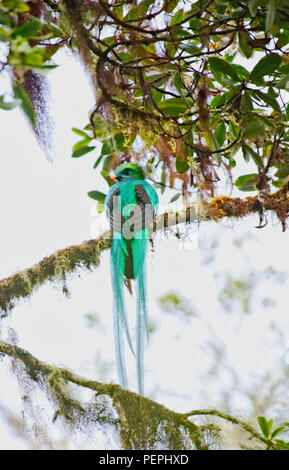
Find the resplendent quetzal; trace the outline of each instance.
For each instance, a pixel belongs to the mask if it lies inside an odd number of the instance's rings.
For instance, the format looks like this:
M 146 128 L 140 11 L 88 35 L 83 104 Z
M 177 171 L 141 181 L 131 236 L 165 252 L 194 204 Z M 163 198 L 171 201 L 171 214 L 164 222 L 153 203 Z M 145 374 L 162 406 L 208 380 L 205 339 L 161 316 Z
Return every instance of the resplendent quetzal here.
M 148 326 L 146 302 L 146 289 L 145 260 L 149 235 L 149 227 L 158 208 L 158 197 L 154 188 L 145 181 L 145 173 L 141 167 L 133 163 L 123 163 L 116 168 L 114 179 L 118 182 L 111 187 L 105 201 L 106 212 L 113 234 L 111 253 L 111 269 L 114 311 L 114 326 L 115 346 L 118 374 L 121 385 L 128 389 L 128 383 L 124 355 L 124 343 L 123 338 L 125 330 L 130 348 L 136 357 L 137 366 L 138 390 L 140 394 L 144 395 L 144 368 L 143 364 L 144 344 L 144 337 L 148 332 Z M 126 284 L 131 292 L 131 279 L 135 279 L 137 283 L 136 293 L 137 297 L 136 318 L 136 355 L 134 352 L 127 321 L 123 289 Z

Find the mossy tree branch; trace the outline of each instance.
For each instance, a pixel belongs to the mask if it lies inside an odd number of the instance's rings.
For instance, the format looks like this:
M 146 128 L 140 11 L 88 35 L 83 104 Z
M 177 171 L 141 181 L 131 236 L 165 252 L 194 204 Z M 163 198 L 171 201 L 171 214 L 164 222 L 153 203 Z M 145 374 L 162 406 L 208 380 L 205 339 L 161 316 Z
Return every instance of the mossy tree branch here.
M 111 233 L 108 231 L 98 238 L 84 242 L 79 245 L 74 245 L 57 251 L 53 254 L 46 257 L 37 264 L 31 267 L 18 272 L 0 281 L 0 308 L 5 314 L 13 308 L 17 299 L 25 298 L 31 296 L 35 289 L 48 281 L 59 280 L 63 281 L 63 292 L 67 292 L 65 281 L 67 275 L 81 268 L 91 269 L 99 265 L 100 259 L 100 254 L 111 246 Z M 282 223 L 283 231 L 286 227 L 286 221 L 289 211 L 288 182 L 278 191 L 271 194 L 264 193 L 262 196 L 248 197 L 244 199 L 227 197 L 227 196 L 215 198 L 209 202 L 195 203 L 190 204 L 184 210 L 167 212 L 158 216 L 154 222 L 153 231 L 165 230 L 172 226 L 184 223 L 191 223 L 195 221 L 219 221 L 227 217 L 241 218 L 251 214 L 258 213 L 260 218 L 260 223 L 258 227 L 262 226 L 265 211 L 274 211 Z
M 207 450 L 206 437 L 208 433 L 212 436 L 217 434 L 218 428 L 212 425 L 198 426 L 181 414 L 173 411 L 156 402 L 132 392 L 112 383 L 104 384 L 97 381 L 87 379 L 75 374 L 67 369 L 55 367 L 39 360 L 25 350 L 17 346 L 9 344 L 4 341 L 0 341 L 0 352 L 22 363 L 29 377 L 41 387 L 46 387 L 57 405 L 59 409 L 55 416 L 54 420 L 60 415 L 71 421 L 80 420 L 87 412 L 85 406 L 72 397 L 67 384 L 72 383 L 87 388 L 96 392 L 96 399 L 101 396 L 106 396 L 112 400 L 106 404 L 107 409 L 105 414 L 102 403 L 101 411 L 95 407 L 94 421 L 117 426 L 124 449 L 147 448 L 154 448 L 155 443 L 160 437 L 160 433 L 165 435 L 169 448 L 174 449 L 183 448 L 184 440 L 189 438 L 192 446 L 199 450 Z M 110 402 L 118 413 L 118 419 L 111 418 Z
M 31 267 L 18 272 L 0 281 L 0 308 L 6 313 L 14 307 L 16 299 L 29 297 L 34 291 L 38 287 L 48 281 L 52 281 L 58 279 L 64 281 L 64 293 L 66 293 L 65 279 L 67 274 L 81 268 L 91 269 L 99 264 L 99 256 L 102 251 L 110 247 L 111 243 L 110 231 L 100 237 L 94 240 L 85 241 L 79 245 L 73 245 L 57 251 L 51 255 L 44 258 L 37 264 Z
M 279 448 L 271 440 L 267 439 L 259 433 L 251 426 L 245 422 L 234 417 L 226 413 L 224 413 L 214 409 L 207 409 L 209 410 L 203 409 L 205 410 L 194 410 L 183 415 L 186 419 L 192 416 L 215 416 L 223 419 L 242 428 L 249 433 L 252 437 L 257 439 L 265 444 L 266 444 L 268 450 L 276 450 Z
M 67 387 L 70 383 L 93 390 L 96 394 L 96 398 L 104 395 L 110 398 L 114 407 L 118 414 L 118 419 L 112 420 L 108 410 L 106 418 L 103 414 L 103 406 L 101 416 L 94 416 L 95 420 L 104 423 L 107 419 L 107 423 L 118 427 L 124 449 L 153 448 L 159 426 L 163 427 L 171 449 L 181 448 L 182 441 L 184 432 L 197 450 L 208 450 L 207 437 L 214 438 L 219 434 L 219 428 L 213 423 L 198 426 L 190 420 L 191 417 L 204 415 L 219 417 L 245 430 L 249 435 L 267 446 L 267 449 L 276 450 L 277 446 L 271 441 L 260 434 L 250 425 L 226 413 L 214 409 L 195 410 L 185 413 L 177 413 L 150 399 L 139 395 L 128 390 L 123 389 L 117 384 L 105 384 L 97 381 L 84 378 L 62 367 L 53 366 L 39 360 L 27 351 L 17 346 L 9 344 L 4 341 L 0 341 L 0 352 L 22 363 L 29 377 L 43 387 L 43 383 L 46 383 L 48 388 L 59 408 L 55 416 L 62 415 L 68 420 L 76 419 L 77 414 L 82 415 L 86 413 L 86 408 L 70 395 Z

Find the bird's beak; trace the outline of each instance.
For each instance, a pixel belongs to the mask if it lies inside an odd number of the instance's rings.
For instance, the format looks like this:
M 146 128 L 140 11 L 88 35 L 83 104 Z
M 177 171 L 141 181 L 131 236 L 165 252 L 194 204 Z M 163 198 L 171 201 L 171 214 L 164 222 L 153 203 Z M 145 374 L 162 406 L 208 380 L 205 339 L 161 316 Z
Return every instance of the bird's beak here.
M 112 175 L 111 177 L 110 175 L 111 185 L 117 184 L 115 183 L 118 183 L 118 179 L 116 175 Z

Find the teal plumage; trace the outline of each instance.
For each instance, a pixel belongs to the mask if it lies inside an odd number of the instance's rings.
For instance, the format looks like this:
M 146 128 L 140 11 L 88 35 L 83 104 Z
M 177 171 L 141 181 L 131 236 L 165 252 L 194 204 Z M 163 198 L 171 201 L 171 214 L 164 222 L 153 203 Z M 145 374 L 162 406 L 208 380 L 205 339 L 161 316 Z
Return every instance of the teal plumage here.
M 105 201 L 106 211 L 113 233 L 111 252 L 111 272 L 114 308 L 114 328 L 115 346 L 118 374 L 121 385 L 128 389 L 128 383 L 124 357 L 124 331 L 133 354 L 134 350 L 130 337 L 124 301 L 124 283 L 130 283 L 130 279 L 135 279 L 137 284 L 136 329 L 136 351 L 138 390 L 140 394 L 144 393 L 143 377 L 144 373 L 143 359 L 144 351 L 144 337 L 148 332 L 148 325 L 146 301 L 146 285 L 145 260 L 149 235 L 149 226 L 158 207 L 158 197 L 153 187 L 144 180 L 145 174 L 140 166 L 130 163 L 125 163 L 117 167 L 115 171 L 117 183 L 111 187 Z

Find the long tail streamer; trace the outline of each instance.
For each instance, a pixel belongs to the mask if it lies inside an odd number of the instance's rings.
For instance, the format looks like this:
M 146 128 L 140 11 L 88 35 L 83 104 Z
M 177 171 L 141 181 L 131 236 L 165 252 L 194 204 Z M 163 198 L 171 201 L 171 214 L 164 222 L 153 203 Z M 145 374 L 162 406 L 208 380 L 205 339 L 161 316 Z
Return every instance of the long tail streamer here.
M 144 340 L 146 333 L 148 337 L 148 325 L 146 303 L 146 287 L 145 264 L 144 262 L 145 258 L 147 241 L 146 240 L 144 231 L 142 231 L 142 237 L 133 239 L 132 247 L 134 264 L 134 270 L 137 280 L 137 301 L 136 324 L 136 352 L 137 370 L 138 390 L 141 395 L 144 395 Z
M 126 254 L 123 248 L 123 240 L 116 238 L 112 242 L 111 261 L 112 283 L 114 311 L 114 333 L 116 357 L 118 374 L 121 384 L 124 388 L 128 388 L 128 382 L 127 378 L 125 357 L 124 350 L 124 343 L 123 334 L 125 330 L 129 345 L 134 355 L 132 343 L 129 332 L 128 324 L 125 307 L 123 291 L 124 281 L 125 258 Z

